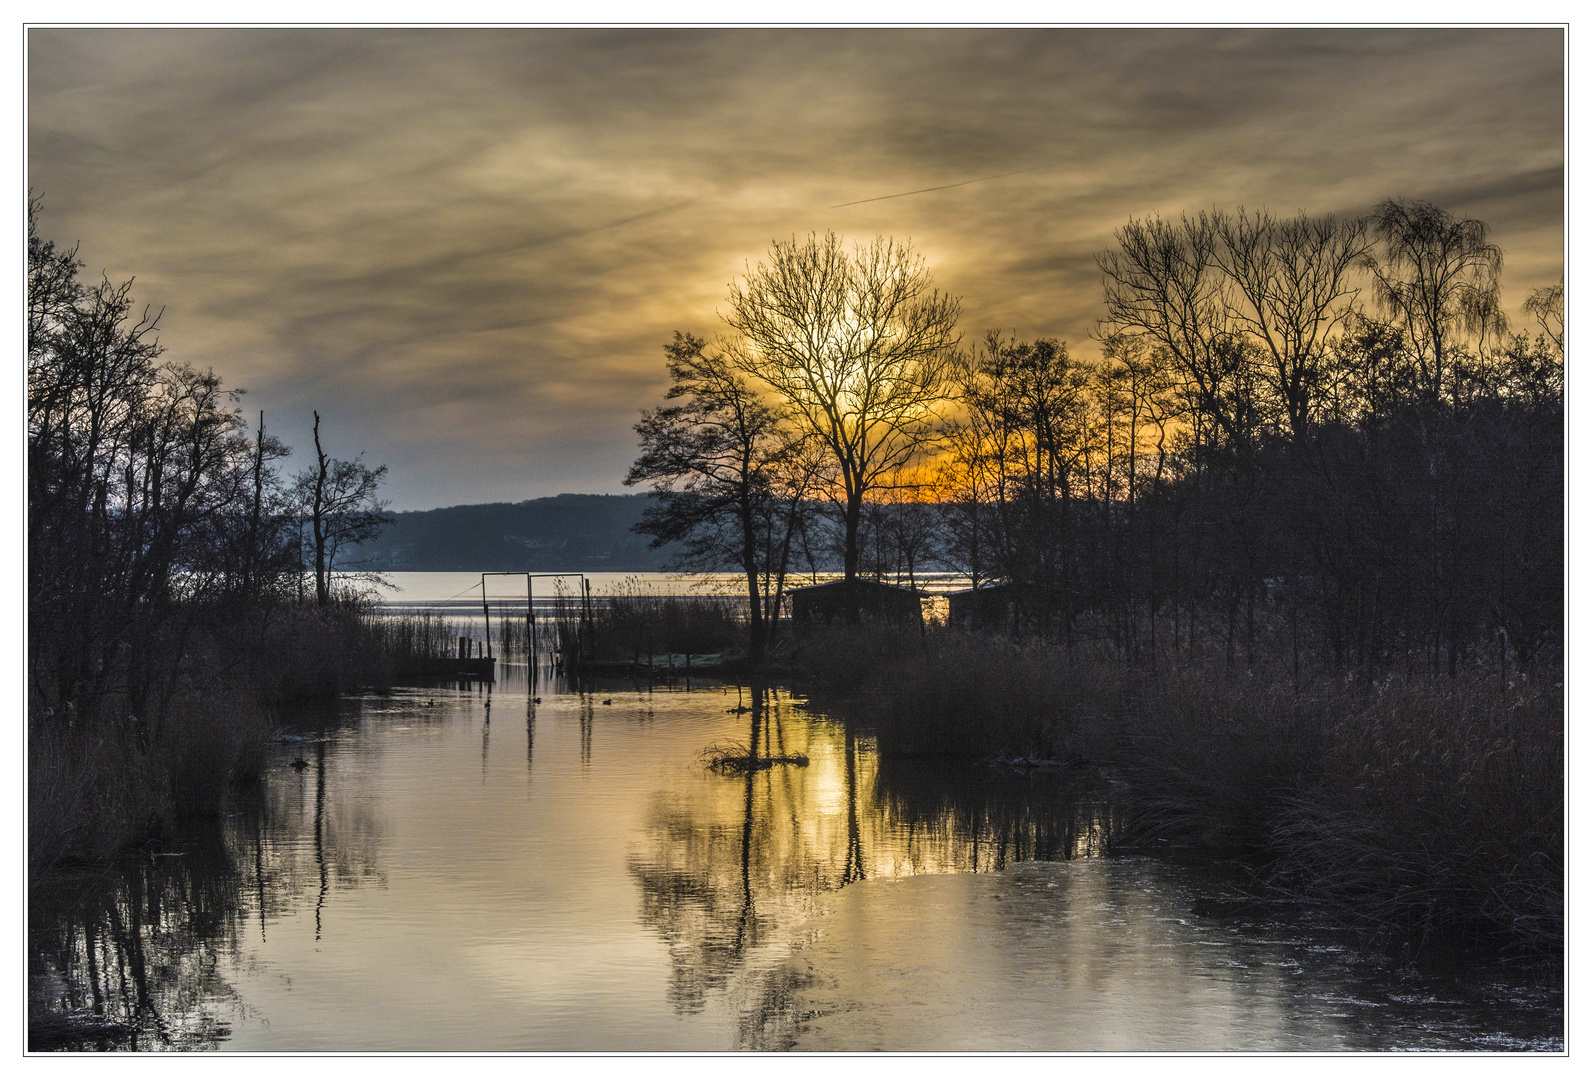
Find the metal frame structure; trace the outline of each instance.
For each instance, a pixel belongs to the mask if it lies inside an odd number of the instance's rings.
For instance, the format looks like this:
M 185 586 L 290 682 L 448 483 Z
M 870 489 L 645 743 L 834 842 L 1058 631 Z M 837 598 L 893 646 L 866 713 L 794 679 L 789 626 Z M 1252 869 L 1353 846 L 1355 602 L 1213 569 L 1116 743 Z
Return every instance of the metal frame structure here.
M 537 680 L 537 666 L 538 646 L 534 616 L 533 580 L 539 578 L 579 578 L 581 583 L 583 636 L 588 645 L 592 630 L 591 593 L 589 580 L 583 572 L 540 573 L 500 571 L 481 573 L 482 606 L 485 625 L 487 657 L 492 658 L 489 602 L 487 596 L 485 579 L 489 576 L 522 576 L 526 577 L 527 597 L 527 621 L 531 655 L 530 669 L 533 683 Z

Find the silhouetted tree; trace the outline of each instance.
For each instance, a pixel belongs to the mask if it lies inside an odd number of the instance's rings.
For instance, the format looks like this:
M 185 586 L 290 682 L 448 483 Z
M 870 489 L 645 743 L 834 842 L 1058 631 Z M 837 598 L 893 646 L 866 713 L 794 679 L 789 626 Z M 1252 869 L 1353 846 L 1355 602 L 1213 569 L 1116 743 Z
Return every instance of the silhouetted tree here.
M 1252 373 L 1245 370 L 1253 358 L 1231 323 L 1227 284 L 1218 253 L 1221 242 L 1217 219 L 1204 212 L 1172 224 L 1157 217 L 1130 221 L 1116 231 L 1117 249 L 1100 253 L 1096 259 L 1104 279 L 1106 322 L 1116 331 L 1143 334 L 1165 348 L 1188 386 L 1197 413 L 1193 416 L 1196 452 L 1219 441 L 1243 450 L 1253 442 L 1255 404 L 1247 392 Z
M 1562 354 L 1564 343 L 1563 339 L 1564 319 L 1564 287 L 1562 278 L 1556 285 L 1541 287 L 1532 291 L 1524 305 L 1525 310 L 1537 319 L 1544 333 L 1552 342 L 1554 347 Z
M 880 238 L 846 253 L 836 234 L 773 243 L 768 260 L 731 285 L 726 323 L 738 333 L 726 346 L 738 367 L 772 388 L 787 407 L 792 423 L 826 448 L 833 470 L 833 495 L 843 524 L 845 580 L 854 581 L 859 568 L 859 528 L 865 496 L 886 476 L 914 458 L 935 432 L 937 409 L 946 396 L 949 363 L 957 342 L 958 301 L 935 290 L 925 261 L 905 243 Z
M 1450 369 L 1467 333 L 1478 336 L 1503 330 L 1506 325 L 1498 297 L 1503 251 L 1488 240 L 1488 226 L 1476 219 L 1460 219 L 1428 202 L 1388 199 L 1378 205 L 1371 222 L 1378 246 L 1362 260 L 1374 279 L 1377 302 L 1403 330 L 1419 369 L 1423 393 L 1436 400 L 1450 389 Z
M 1264 367 L 1272 393 L 1281 404 L 1292 439 L 1301 441 L 1313 416 L 1322 384 L 1325 347 L 1329 336 L 1354 309 L 1353 272 L 1370 247 L 1364 220 L 1301 215 L 1280 221 L 1264 209 L 1252 215 L 1241 208 L 1233 216 L 1219 211 L 1211 218 L 1219 241 L 1212 256 L 1231 284 L 1225 306 L 1232 325 L 1246 335 L 1265 358 Z
M 317 410 L 314 415 L 315 464 L 298 475 L 297 486 L 303 518 L 310 525 L 309 548 L 312 555 L 317 605 L 324 607 L 330 603 L 332 576 L 338 554 L 346 547 L 370 539 L 394 519 L 384 513 L 386 504 L 377 498 L 380 483 L 386 472 L 385 464 L 372 470 L 363 464 L 361 454 L 350 460 L 333 459 L 324 452 L 319 435 L 320 418 Z
M 1072 357 L 1064 344 L 1051 339 L 1020 343 L 991 332 L 981 346 L 957 358 L 955 379 L 968 426 L 960 440 L 963 458 L 985 478 L 979 486 L 988 505 L 981 531 L 989 573 L 1020 585 L 1036 609 L 1031 613 L 1045 623 L 1052 617 L 1053 597 L 1061 597 L 1062 618 L 1069 626 L 1077 583 L 1080 499 L 1089 499 L 1088 458 L 1092 448 L 1089 411 L 1090 368 Z
M 1467 660 L 1502 667 L 1506 655 L 1525 668 L 1554 660 L 1562 609 L 1562 290 L 1540 288 L 1526 304 L 1543 333 L 1504 338 L 1496 305 L 1502 258 L 1480 222 L 1460 221 L 1430 205 L 1388 201 L 1369 222 L 1212 211 L 1178 221 L 1133 220 L 1117 231 L 1117 249 L 1100 254 L 1107 313 L 1100 364 L 1076 365 L 1054 343 L 990 340 L 957 370 L 964 415 L 951 427 L 936 479 L 948 561 L 977 578 L 1012 581 L 1016 626 L 1075 635 L 1136 660 L 1147 624 L 1150 661 L 1169 638 L 1174 657 L 1190 658 L 1213 643 L 1235 667 L 1283 643 L 1295 672 L 1313 656 L 1374 674 L 1394 667 L 1454 674 Z M 1384 319 L 1358 310 L 1357 287 L 1368 279 L 1381 297 Z M 1030 617 L 1050 597 L 1060 604 L 1060 623 Z M 1157 629 L 1170 599 L 1171 635 Z
M 746 576 L 750 651 L 753 658 L 761 658 L 766 644 L 764 583 L 770 575 L 782 579 L 789 556 L 793 516 L 801 511 L 801 491 L 792 498 L 781 488 L 790 482 L 789 466 L 799 458 L 798 440 L 780 412 L 757 394 L 721 347 L 710 347 L 703 339 L 678 333 L 665 349 L 671 385 L 666 397 L 683 403 L 646 410 L 636 427 L 642 451 L 625 478 L 625 484 L 652 483 L 656 498 L 635 528 L 653 537 L 652 545 L 681 544 L 684 561 L 700 568 L 739 567 Z M 778 584 L 768 617 L 777 618 Z
M 82 285 L 74 249 L 63 251 L 37 233 L 38 203 L 29 205 L 28 479 L 30 701 L 42 716 L 72 703 L 74 714 L 117 720 L 137 716 L 141 738 L 176 690 L 198 639 L 213 640 L 220 623 L 268 594 L 288 560 L 292 535 L 280 527 L 280 485 L 271 464 L 287 450 L 261 433 L 251 444 L 235 404 L 237 397 L 211 371 L 159 361 L 158 314 L 136 307 L 130 282 Z

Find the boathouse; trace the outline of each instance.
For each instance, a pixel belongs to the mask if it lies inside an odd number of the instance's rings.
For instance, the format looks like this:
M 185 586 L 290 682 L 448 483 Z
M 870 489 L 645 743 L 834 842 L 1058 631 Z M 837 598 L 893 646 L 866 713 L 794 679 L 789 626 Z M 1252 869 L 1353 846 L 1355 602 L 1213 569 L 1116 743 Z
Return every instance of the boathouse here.
M 857 607 L 863 618 L 914 626 L 922 623 L 922 592 L 860 577 L 853 582 Z M 789 593 L 793 623 L 798 627 L 814 623 L 844 621 L 847 614 L 847 593 L 844 579 L 793 589 Z
M 1064 610 L 1060 591 L 1052 587 L 1031 585 L 1013 582 L 1003 582 L 947 593 L 949 625 L 972 629 L 1013 630 L 1024 624 L 1036 621 L 1047 621 L 1046 616 Z

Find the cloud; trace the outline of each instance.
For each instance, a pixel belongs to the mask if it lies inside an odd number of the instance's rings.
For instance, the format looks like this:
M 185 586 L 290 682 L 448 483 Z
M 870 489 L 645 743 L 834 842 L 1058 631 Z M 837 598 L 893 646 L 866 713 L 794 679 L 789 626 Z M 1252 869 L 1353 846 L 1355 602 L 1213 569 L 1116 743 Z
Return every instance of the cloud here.
M 267 411 L 290 442 L 306 443 L 310 408 L 334 418 L 338 452 L 392 463 L 390 491 L 400 509 L 621 487 L 637 413 L 663 392 L 662 346 L 676 329 L 712 334 L 728 280 L 765 254 L 771 239 L 832 229 L 856 240 L 880 234 L 912 239 L 946 287 L 962 295 L 969 337 L 991 328 L 1084 341 L 1100 310 L 1094 256 L 1126 217 L 1235 204 L 1352 213 L 1394 193 L 1436 198 L 1488 219 L 1509 256 L 1506 289 L 1519 296 L 1562 273 L 1562 33 L 1558 30 L 749 30 L 30 29 L 30 183 L 46 195 L 44 229 L 114 277 L 138 276 L 137 296 L 167 310 L 164 339 L 173 356 L 213 365 Z

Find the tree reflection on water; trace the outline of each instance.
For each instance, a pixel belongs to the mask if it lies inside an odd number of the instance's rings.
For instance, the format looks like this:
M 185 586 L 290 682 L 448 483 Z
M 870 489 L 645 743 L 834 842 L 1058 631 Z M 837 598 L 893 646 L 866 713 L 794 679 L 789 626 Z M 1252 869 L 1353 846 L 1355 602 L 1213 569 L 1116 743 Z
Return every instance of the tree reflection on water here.
M 701 1013 L 715 994 L 724 994 L 735 1012 L 742 1049 L 788 1049 L 802 1019 L 794 1010 L 801 973 L 787 960 L 804 943 L 803 926 L 825 910 L 826 897 L 855 881 L 926 874 L 998 872 L 1017 860 L 1073 858 L 1104 854 L 1113 818 L 1101 787 L 1090 775 L 1056 769 L 1023 772 L 899 761 L 882 768 L 869 738 L 838 722 L 823 723 L 806 716 L 790 733 L 807 745 L 788 746 L 781 696 L 757 688 L 752 691 L 748 744 L 754 756 L 806 754 L 809 767 L 777 766 L 726 776 L 703 770 L 696 784 L 657 795 L 648 817 L 646 847 L 631 858 L 630 871 L 641 892 L 641 918 L 667 944 L 671 965 L 669 999 L 679 1014 Z
M 30 926 L 30 1050 L 149 1049 L 212 1049 L 230 1033 L 217 1008 L 230 1000 L 230 990 L 215 974 L 217 953 L 237 938 L 242 917 L 241 890 L 244 883 L 220 836 L 191 837 L 192 848 L 183 858 L 157 853 L 94 877 L 64 876 L 33 893 Z
M 270 921 L 313 905 L 318 937 L 322 907 L 330 890 L 382 882 L 377 858 L 381 835 L 375 818 L 360 812 L 357 801 L 341 812 L 329 804 L 325 733 L 315 742 L 312 765 L 293 781 L 272 784 L 241 799 L 227 819 L 198 824 L 194 830 L 101 869 L 53 875 L 31 889 L 29 928 L 29 1050 L 199 1050 L 219 1048 L 246 1007 L 219 972 L 224 961 L 238 961 L 242 936 L 257 929 L 263 941 Z
M 525 761 L 514 766 L 524 805 L 557 814 L 571 778 L 597 777 L 642 808 L 640 829 L 626 844 L 620 887 L 635 887 L 642 927 L 667 947 L 665 1014 L 726 1018 L 737 1045 L 757 1049 L 789 1047 L 804 1018 L 796 1014 L 804 975 L 793 961 L 837 891 L 854 883 L 916 875 L 996 871 L 1017 860 L 1099 854 L 1108 820 L 1100 795 L 1071 773 L 1028 774 L 878 761 L 867 733 L 792 706 L 788 693 L 753 687 L 747 713 L 727 722 L 742 727 L 750 757 L 809 761 L 723 774 L 671 756 L 654 776 L 643 769 L 628 780 L 591 747 L 597 714 L 590 691 L 560 703 L 540 732 L 536 698 L 525 697 Z M 339 919 L 354 917 L 334 900 L 341 891 L 384 885 L 403 830 L 375 789 L 392 779 L 380 763 L 399 731 L 443 733 L 458 715 L 395 696 L 314 720 L 303 741 L 280 749 L 270 781 L 225 819 L 109 868 L 34 883 L 30 924 L 30 1046 L 36 1050 L 186 1050 L 223 1048 L 264 1021 L 261 996 L 247 982 L 271 962 L 291 976 L 294 934 L 335 942 L 341 958 L 360 956 Z M 470 788 L 502 783 L 489 758 L 519 726 L 501 706 L 496 733 L 481 703 L 466 739 Z M 709 692 L 691 702 L 718 712 L 723 696 Z M 678 745 L 683 727 L 656 733 L 659 745 Z M 494 833 L 467 838 L 487 852 Z M 510 821 L 513 830 L 542 819 L 530 815 Z M 649 703 L 635 717 L 651 732 Z M 575 721 L 560 740 L 558 716 Z M 494 795 L 478 804 L 494 815 Z M 558 751 L 572 752 L 566 772 Z

